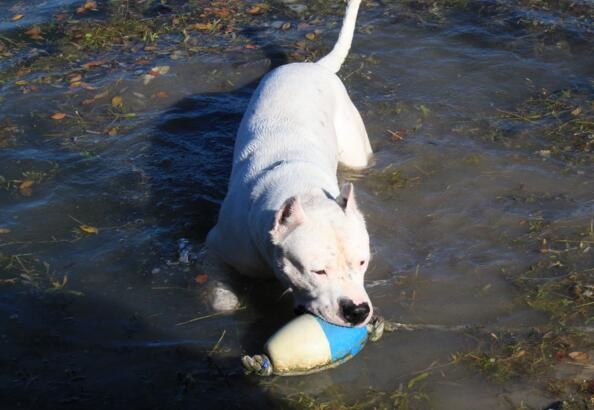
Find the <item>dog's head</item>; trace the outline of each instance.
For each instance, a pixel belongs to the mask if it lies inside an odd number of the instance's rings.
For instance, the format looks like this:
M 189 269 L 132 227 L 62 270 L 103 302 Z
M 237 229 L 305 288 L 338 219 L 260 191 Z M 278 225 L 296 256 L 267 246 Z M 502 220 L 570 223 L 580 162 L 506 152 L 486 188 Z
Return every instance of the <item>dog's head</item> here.
M 366 324 L 372 316 L 372 305 L 362 283 L 370 260 L 369 239 L 363 216 L 356 205 L 353 185 L 349 183 L 344 185 L 338 198 L 330 198 L 317 194 L 308 194 L 289 198 L 276 213 L 272 229 L 270 233 L 274 250 L 275 268 L 277 276 L 292 289 L 295 299 L 295 305 L 298 310 L 305 310 L 332 323 L 345 326 L 356 326 Z

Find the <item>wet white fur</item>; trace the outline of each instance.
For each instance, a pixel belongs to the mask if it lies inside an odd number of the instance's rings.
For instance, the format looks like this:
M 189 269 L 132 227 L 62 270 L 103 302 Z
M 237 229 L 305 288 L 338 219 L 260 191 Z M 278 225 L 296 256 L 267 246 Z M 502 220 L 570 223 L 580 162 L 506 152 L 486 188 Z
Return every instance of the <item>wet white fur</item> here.
M 348 186 L 342 199 L 336 176 L 338 163 L 355 168 L 365 168 L 372 153 L 364 125 L 343 84 L 334 71 L 338 70 L 350 46 L 359 0 L 350 0 L 340 38 L 332 52 L 318 63 L 296 63 L 279 67 L 265 76 L 252 97 L 243 118 L 236 138 L 232 170 L 228 192 L 221 208 L 217 224 L 208 235 L 207 246 L 226 263 L 242 274 L 255 277 L 266 277 L 273 273 L 294 291 L 297 303 L 335 323 L 345 324 L 339 315 L 337 299 L 344 296 L 357 303 L 370 302 L 363 286 L 363 276 L 369 260 L 369 242 L 363 218 L 357 208 L 352 190 Z M 326 276 L 312 273 L 323 269 L 327 270 Z

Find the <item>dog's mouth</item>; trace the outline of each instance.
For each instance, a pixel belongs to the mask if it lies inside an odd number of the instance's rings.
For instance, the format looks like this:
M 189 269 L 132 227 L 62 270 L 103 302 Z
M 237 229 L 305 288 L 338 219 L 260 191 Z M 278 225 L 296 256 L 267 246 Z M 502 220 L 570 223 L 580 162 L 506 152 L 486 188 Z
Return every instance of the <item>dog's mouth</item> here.
M 355 325 L 342 320 L 338 321 L 334 319 L 326 317 L 319 312 L 309 309 L 304 305 L 297 305 L 294 309 L 295 316 L 298 316 L 307 313 L 311 315 L 319 318 L 327 322 L 338 326 L 347 327 L 356 327 L 361 325 Z
M 299 305 L 294 308 L 294 312 L 296 316 L 298 316 L 307 313 L 314 315 L 313 313 L 308 311 L 304 305 Z

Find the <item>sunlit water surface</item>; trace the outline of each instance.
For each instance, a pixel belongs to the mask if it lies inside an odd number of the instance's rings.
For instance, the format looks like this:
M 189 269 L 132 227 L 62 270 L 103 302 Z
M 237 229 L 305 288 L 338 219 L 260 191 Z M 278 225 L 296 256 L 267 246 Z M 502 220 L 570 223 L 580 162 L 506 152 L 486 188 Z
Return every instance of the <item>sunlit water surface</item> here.
M 354 181 L 372 239 L 373 257 L 366 281 L 372 300 L 383 316 L 402 323 L 443 325 L 443 329 L 388 333 L 379 343 L 368 345 L 354 360 L 334 370 L 306 377 L 260 381 L 243 377 L 237 361 L 240 353 L 256 353 L 271 332 L 292 317 L 290 296 L 280 297 L 283 289 L 271 283 L 238 281 L 244 309 L 228 316 L 217 316 L 182 325 L 178 324 L 210 313 L 204 300 L 209 284 L 193 284 L 197 268 L 178 263 L 177 242 L 182 237 L 200 244 L 213 223 L 226 189 L 235 130 L 258 79 L 271 68 L 266 48 L 235 53 L 205 53 L 157 56 L 150 64 L 170 66 L 169 72 L 144 85 L 141 72 L 126 67 L 84 78 L 95 87 L 110 88 L 110 97 L 96 105 L 82 106 L 83 93 L 61 85 L 26 93 L 11 80 L 0 85 L 1 121 L 6 130 L 12 125 L 11 142 L 0 149 L 0 177 L 6 187 L 0 193 L 0 252 L 11 261 L 3 280 L 18 272 L 44 276 L 36 285 L 10 284 L 0 286 L 0 392 L 14 407 L 62 403 L 142 408 L 209 407 L 273 406 L 288 394 L 303 392 L 325 399 L 340 390 L 347 400 L 363 399 L 369 389 L 391 392 L 432 366 L 429 376 L 410 389 L 428 396 L 416 406 L 446 409 L 512 408 L 523 403 L 538 409 L 557 399 L 530 376 L 501 384 L 467 364 L 451 364 L 452 354 L 476 348 L 477 340 L 463 331 L 448 331 L 448 326 L 473 325 L 496 329 L 521 329 L 546 323 L 546 315 L 528 307 L 513 279 L 541 257 L 537 242 L 528 240 L 529 221 L 538 220 L 585 232 L 594 214 L 594 184 L 591 161 L 569 161 L 547 153 L 551 145 L 537 133 L 530 133 L 530 123 L 504 123 L 501 111 L 512 111 L 528 99 L 572 89 L 592 101 L 592 34 L 587 21 L 504 2 L 500 11 L 492 2 L 477 2 L 471 7 L 422 13 L 390 1 L 363 5 L 352 53 L 340 74 L 365 121 L 375 153 L 373 168 L 361 173 L 342 171 L 341 179 Z M 0 10 L 0 33 L 12 38 L 16 24 L 9 19 L 23 9 L 22 27 L 44 23 L 60 10 L 70 10 L 81 2 L 47 1 L 22 9 L 23 1 L 4 1 Z M 307 32 L 296 29 L 297 15 L 260 16 L 260 42 L 283 49 Z M 117 118 L 117 135 L 108 136 L 109 120 L 98 126 L 88 118 L 118 94 L 135 118 Z M 315 26 L 324 28 L 316 47 L 329 47 L 337 35 L 337 13 Z M 3 71 L 51 50 L 31 49 L 0 62 Z M 271 24 L 278 20 L 295 22 L 286 32 Z M 47 119 L 53 112 L 67 112 L 66 122 Z M 81 224 L 99 229 L 97 234 L 80 231 Z M 531 30 L 530 24 L 552 27 L 548 30 Z M 18 185 L 31 178 L 36 183 L 30 188 Z M 61 133 L 66 127 L 78 127 L 76 132 Z

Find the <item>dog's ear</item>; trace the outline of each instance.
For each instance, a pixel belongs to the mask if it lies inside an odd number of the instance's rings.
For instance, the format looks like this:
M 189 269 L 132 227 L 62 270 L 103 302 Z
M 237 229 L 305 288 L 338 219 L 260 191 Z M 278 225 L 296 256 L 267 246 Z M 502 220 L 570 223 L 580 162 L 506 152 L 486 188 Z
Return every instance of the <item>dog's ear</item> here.
M 356 203 L 354 191 L 354 187 L 352 183 L 344 183 L 341 188 L 340 194 L 336 200 L 339 205 L 344 209 L 345 213 L 352 212 L 358 210 L 357 204 Z
M 299 225 L 305 222 L 306 217 L 298 196 L 294 196 L 287 199 L 280 208 L 276 211 L 274 221 L 273 228 L 270 232 L 273 244 L 278 244 L 293 230 Z

